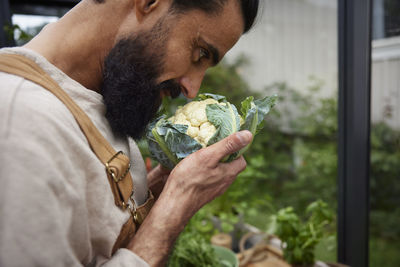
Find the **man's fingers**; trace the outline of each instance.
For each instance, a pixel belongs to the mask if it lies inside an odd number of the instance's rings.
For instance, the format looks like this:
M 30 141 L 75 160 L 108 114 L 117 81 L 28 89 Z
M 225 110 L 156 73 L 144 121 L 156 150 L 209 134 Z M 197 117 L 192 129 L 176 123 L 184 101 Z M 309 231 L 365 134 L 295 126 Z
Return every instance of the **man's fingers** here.
M 166 168 L 160 164 L 157 166 L 160 170 L 160 174 L 163 175 L 168 174 L 172 171 L 171 170 Z
M 158 166 L 153 169 L 148 173 L 147 178 L 148 182 L 151 183 L 154 181 L 159 181 L 160 179 L 164 180 L 168 176 L 171 171 L 165 168 L 161 165 L 159 164 Z
M 241 149 L 250 143 L 252 139 L 252 135 L 250 131 L 244 130 L 231 135 L 205 149 L 208 151 L 206 153 L 209 157 L 217 160 L 218 162 L 225 157 Z
M 226 191 L 226 190 L 234 181 L 237 177 L 239 173 L 243 171 L 246 167 L 246 162 L 243 157 L 244 156 L 242 156 L 229 163 L 219 163 L 220 170 L 223 174 L 224 178 L 223 182 L 220 183 L 221 189 L 222 191 L 219 193 L 221 194 Z
M 229 163 L 221 163 L 222 167 L 223 165 L 224 173 L 228 173 L 234 175 L 232 176 L 236 176 L 245 169 L 247 164 L 246 163 L 245 159 L 242 156 Z

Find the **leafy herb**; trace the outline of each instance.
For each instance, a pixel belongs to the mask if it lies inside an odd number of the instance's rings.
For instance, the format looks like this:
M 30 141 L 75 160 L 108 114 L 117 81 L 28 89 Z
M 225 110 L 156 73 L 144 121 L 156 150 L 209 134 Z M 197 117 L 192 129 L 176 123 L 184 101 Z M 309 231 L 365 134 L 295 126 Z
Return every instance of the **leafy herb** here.
M 275 228 L 276 226 L 275 234 L 280 237 L 284 244 L 283 248 L 284 254 L 284 258 L 290 263 L 296 265 L 312 265 L 315 261 L 315 248 L 316 246 L 324 236 L 325 227 L 332 222 L 333 215 L 327 204 L 320 200 L 312 203 L 307 207 L 306 212 L 309 216 L 308 220 L 304 222 L 300 221 L 299 216 L 295 213 L 293 208 L 289 207 L 279 210 L 275 218 Z
M 210 243 L 206 241 L 204 237 L 195 231 L 191 229 L 186 229 L 180 236 L 177 241 L 173 252 L 170 257 L 168 266 L 171 267 L 218 267 L 222 266 L 215 253 L 213 248 Z

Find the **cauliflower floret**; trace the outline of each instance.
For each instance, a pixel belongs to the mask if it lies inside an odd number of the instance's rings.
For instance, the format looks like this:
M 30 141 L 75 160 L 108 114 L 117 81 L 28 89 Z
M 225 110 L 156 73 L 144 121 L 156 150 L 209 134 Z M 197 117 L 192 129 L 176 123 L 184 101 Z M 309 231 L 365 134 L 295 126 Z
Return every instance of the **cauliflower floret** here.
M 193 138 L 197 141 L 204 147 L 206 146 L 209 140 L 214 134 L 216 130 L 215 126 L 210 123 L 207 118 L 206 112 L 206 108 L 208 104 L 216 104 L 225 105 L 225 103 L 220 103 L 212 98 L 199 101 L 193 101 L 180 108 L 176 111 L 175 115 L 168 119 L 171 123 L 178 124 L 183 124 L 188 126 L 187 134 Z
M 200 126 L 200 130 L 204 131 L 205 130 L 209 129 L 210 128 L 214 128 L 215 130 L 215 126 L 209 122 L 207 122 L 209 121 L 205 122 Z
M 188 121 L 190 121 L 191 125 L 199 127 L 201 124 L 207 121 L 206 111 L 206 106 L 209 104 L 215 104 L 219 102 L 213 99 L 205 99 L 207 100 L 199 101 L 193 101 L 189 103 L 183 107 L 182 112 L 178 112 L 181 114 L 183 113 L 186 117 Z
M 199 129 L 200 128 L 196 127 L 189 126 L 188 131 L 187 129 L 187 134 L 193 138 L 197 137 L 199 133 Z
M 192 126 L 196 126 L 199 127 L 203 122 L 207 121 L 207 117 L 205 111 L 205 110 L 200 108 L 200 109 L 193 110 L 188 117 L 189 119 L 190 117 L 190 121 L 192 125 Z
M 211 137 L 215 134 L 216 130 L 215 126 L 209 122 L 205 122 L 200 126 L 200 130 L 198 134 L 198 139 L 202 141 L 200 143 L 205 147 Z
M 177 113 L 175 116 L 175 120 L 174 118 L 175 124 L 185 124 L 189 125 L 190 124 L 189 121 L 186 116 L 182 113 Z M 184 123 L 181 123 L 182 122 Z
M 241 127 L 244 123 L 245 122 L 243 118 L 240 116 L 240 125 Z

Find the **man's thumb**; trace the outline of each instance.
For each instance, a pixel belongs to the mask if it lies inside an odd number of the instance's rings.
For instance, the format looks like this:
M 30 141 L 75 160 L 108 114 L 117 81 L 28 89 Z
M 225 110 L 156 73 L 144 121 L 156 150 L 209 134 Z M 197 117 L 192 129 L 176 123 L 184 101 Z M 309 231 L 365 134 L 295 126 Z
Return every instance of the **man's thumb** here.
M 240 131 L 235 134 L 237 139 L 239 140 L 240 144 L 241 145 L 239 149 L 243 148 L 251 142 L 252 138 L 253 137 L 251 132 L 247 130 L 242 130 L 244 131 Z M 235 151 L 232 152 L 236 152 L 236 149 Z
M 231 135 L 217 143 L 211 146 L 210 148 L 213 147 L 212 151 L 209 152 L 213 153 L 218 159 L 218 161 L 222 159 L 226 156 L 238 151 L 250 143 L 252 139 L 252 135 L 250 131 L 246 130 L 244 130 Z

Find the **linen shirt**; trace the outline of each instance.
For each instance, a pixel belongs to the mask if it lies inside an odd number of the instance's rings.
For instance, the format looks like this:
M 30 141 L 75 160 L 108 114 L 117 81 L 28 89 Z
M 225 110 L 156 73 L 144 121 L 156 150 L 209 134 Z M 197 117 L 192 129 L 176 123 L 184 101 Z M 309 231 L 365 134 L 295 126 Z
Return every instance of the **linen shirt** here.
M 149 266 L 145 261 L 128 249 L 120 249 L 112 256 L 111 251 L 123 225 L 129 218 L 129 212 L 120 210 L 114 203 L 113 195 L 103 166 L 89 146 L 86 138 L 73 116 L 64 104 L 56 97 L 44 88 L 21 77 L 0 72 L 0 267 L 44 266 Z M 101 95 L 86 88 L 68 76 L 34 51 L 23 48 L 4 48 L 0 53 L 21 54 L 33 60 L 57 82 L 60 86 L 87 114 L 95 125 L 116 151 L 122 150 L 131 159 L 131 174 L 135 190 L 134 198 L 137 205 L 143 204 L 147 197 L 146 169 L 138 147 L 133 140 L 116 137 L 112 132 L 105 115 L 105 107 Z

